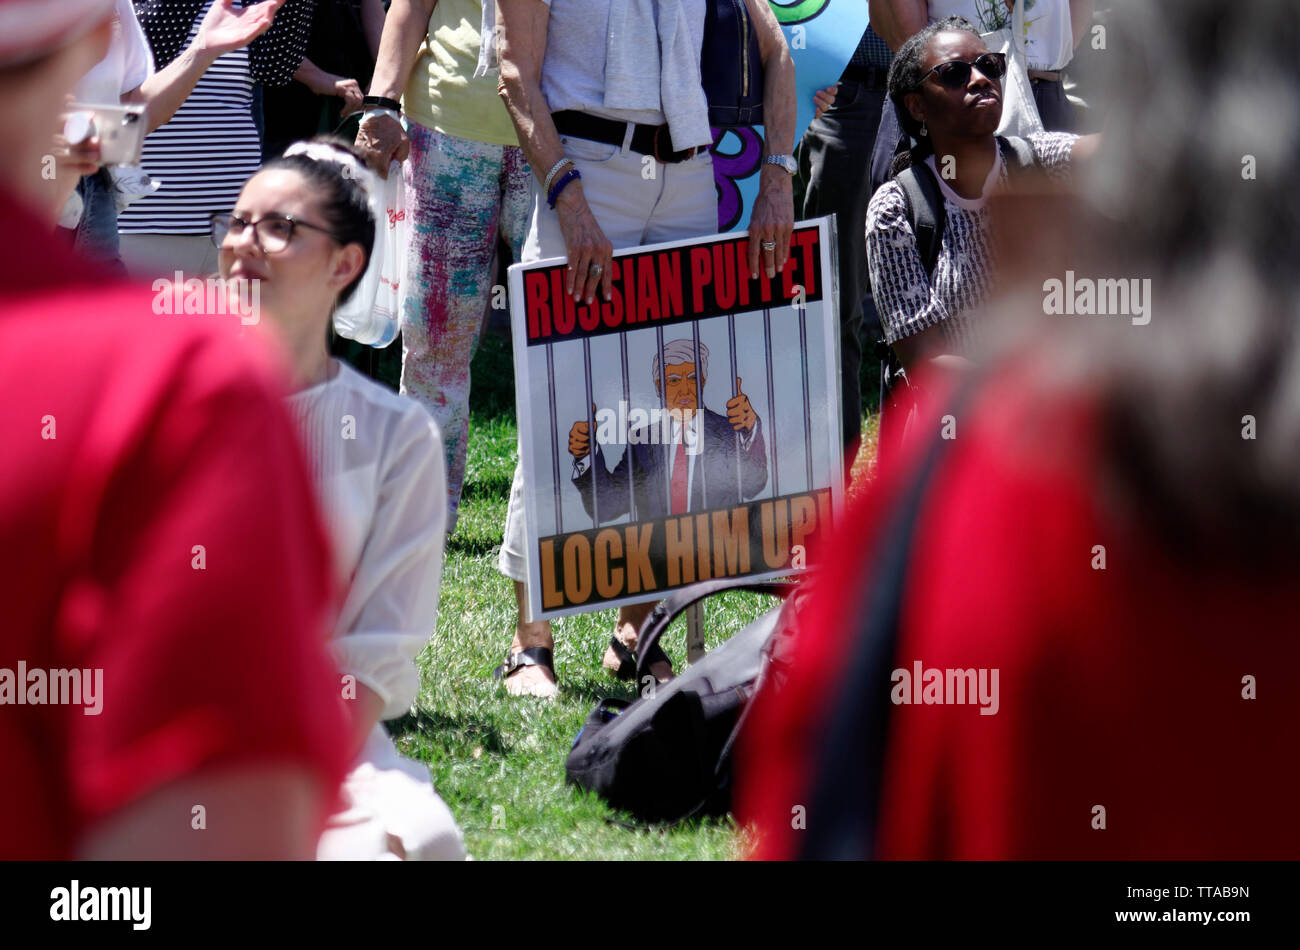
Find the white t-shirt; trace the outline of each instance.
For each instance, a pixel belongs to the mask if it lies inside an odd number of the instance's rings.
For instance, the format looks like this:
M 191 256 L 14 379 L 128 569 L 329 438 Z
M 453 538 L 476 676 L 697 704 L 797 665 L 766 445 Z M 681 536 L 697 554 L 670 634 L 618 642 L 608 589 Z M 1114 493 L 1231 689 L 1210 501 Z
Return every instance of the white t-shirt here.
M 288 397 L 288 407 L 301 432 L 326 521 L 334 541 L 336 570 L 348 592 L 337 621 L 332 648 L 340 669 L 378 694 L 385 703 L 382 720 L 404 715 L 416 697 L 419 679 L 414 660 L 432 636 L 436 619 L 447 513 L 444 452 L 437 425 L 421 405 L 374 382 L 337 360 L 335 377 Z
M 1063 69 L 1073 57 L 1073 39 L 1068 0 L 1025 0 L 1025 20 L 1027 35 L 1024 46 L 1028 68 L 1036 70 L 1055 71 Z M 929 17 L 932 22 L 950 16 L 961 16 L 971 21 L 982 34 L 1010 27 L 1011 13 L 1004 0 L 929 0 Z
M 112 23 L 112 36 L 106 57 L 92 68 L 75 88 L 74 96 L 77 101 L 95 104 L 118 104 L 124 94 L 142 85 L 154 72 L 153 57 L 144 33 L 139 23 L 130 0 L 117 0 Z
M 606 33 L 611 11 L 610 0 L 543 0 L 549 7 L 546 47 L 540 80 L 541 89 L 550 111 L 575 110 L 620 121 L 654 125 L 665 122 L 663 110 L 634 110 L 605 108 Z M 703 45 L 704 0 L 682 0 L 682 8 L 697 60 Z M 657 52 L 657 36 L 652 35 L 642 38 L 643 55 L 654 57 Z M 657 75 L 657 68 L 649 71 L 649 75 Z

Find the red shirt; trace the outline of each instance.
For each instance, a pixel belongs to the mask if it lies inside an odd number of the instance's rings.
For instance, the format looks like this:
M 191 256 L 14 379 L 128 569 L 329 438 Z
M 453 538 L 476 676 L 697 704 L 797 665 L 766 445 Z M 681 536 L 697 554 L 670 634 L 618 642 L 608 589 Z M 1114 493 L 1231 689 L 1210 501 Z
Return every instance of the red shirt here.
M 1004 380 L 984 387 L 976 405 L 956 419 L 957 432 L 936 472 L 913 541 L 894 668 L 998 669 L 998 712 L 981 716 L 979 704 L 890 705 L 879 816 L 878 855 L 888 858 L 1030 859 L 1293 859 L 1300 854 L 1296 730 L 1300 723 L 1300 605 L 1291 582 L 1255 579 L 1227 563 L 1182 567 L 1106 507 L 1089 407 L 1067 404 Z M 870 579 L 869 558 L 884 521 L 931 435 L 912 441 L 838 533 L 820 594 L 800 627 L 788 689 L 759 699 L 739 764 L 738 814 L 757 824 L 759 858 L 783 858 L 799 853 L 799 805 L 805 827 L 818 820 L 808 809 L 813 759 L 857 624 L 846 606 Z M 939 432 L 934 411 L 920 432 Z M 894 681 L 853 688 L 891 691 Z M 1244 698 L 1247 677 L 1254 677 L 1255 699 Z M 1105 548 L 1105 569 L 1098 568 L 1097 544 Z
M 94 822 L 199 769 L 273 762 L 300 765 L 318 776 L 330 796 L 347 767 L 344 712 L 324 641 L 334 593 L 328 549 L 300 448 L 267 363 L 253 341 L 237 339 L 238 318 L 154 315 L 150 289 L 97 280 L 94 270 L 73 258 L 6 195 L 0 195 L 0 273 L 6 292 L 0 307 L 0 559 L 0 670 L 103 670 L 99 715 L 86 715 L 86 705 L 0 705 L 0 858 L 66 858 Z

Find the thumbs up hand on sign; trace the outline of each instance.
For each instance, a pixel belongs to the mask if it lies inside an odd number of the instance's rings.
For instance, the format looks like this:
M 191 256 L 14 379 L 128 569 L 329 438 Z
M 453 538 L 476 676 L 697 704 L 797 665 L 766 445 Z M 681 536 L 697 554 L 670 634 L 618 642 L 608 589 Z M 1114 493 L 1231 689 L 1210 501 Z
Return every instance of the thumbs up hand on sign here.
M 590 451 L 590 428 L 587 420 L 578 420 L 572 425 L 569 435 L 569 450 L 576 460 L 580 460 L 586 457 Z M 596 407 L 593 402 L 592 409 L 593 417 L 596 412 Z
M 750 432 L 757 421 L 757 416 L 752 407 L 748 398 L 743 392 L 741 385 L 741 378 L 737 377 L 736 382 L 737 395 L 726 402 L 727 420 L 736 431 Z

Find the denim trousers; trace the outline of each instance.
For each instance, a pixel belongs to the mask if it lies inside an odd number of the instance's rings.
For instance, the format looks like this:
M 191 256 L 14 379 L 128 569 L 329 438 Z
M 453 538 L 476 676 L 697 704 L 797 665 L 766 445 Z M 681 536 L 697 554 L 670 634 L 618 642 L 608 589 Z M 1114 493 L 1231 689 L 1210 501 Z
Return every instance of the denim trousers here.
M 115 186 L 110 175 L 105 168 L 94 174 L 83 176 L 77 186 L 77 193 L 81 196 L 84 207 L 82 217 L 73 234 L 73 249 L 79 255 L 105 265 L 117 273 L 124 276 L 126 272 L 120 254 Z

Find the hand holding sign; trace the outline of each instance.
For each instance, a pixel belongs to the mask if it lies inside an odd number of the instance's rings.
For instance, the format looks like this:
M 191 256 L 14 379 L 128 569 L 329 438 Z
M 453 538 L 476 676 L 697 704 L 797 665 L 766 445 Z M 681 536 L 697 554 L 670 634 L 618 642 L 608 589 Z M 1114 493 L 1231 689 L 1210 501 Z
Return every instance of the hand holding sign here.
M 741 388 L 741 378 L 737 377 L 736 381 L 737 395 L 726 403 L 728 421 L 736 431 L 750 432 L 758 419 L 747 397 Z

